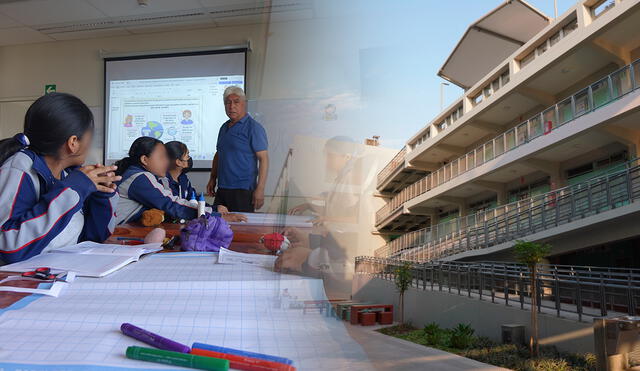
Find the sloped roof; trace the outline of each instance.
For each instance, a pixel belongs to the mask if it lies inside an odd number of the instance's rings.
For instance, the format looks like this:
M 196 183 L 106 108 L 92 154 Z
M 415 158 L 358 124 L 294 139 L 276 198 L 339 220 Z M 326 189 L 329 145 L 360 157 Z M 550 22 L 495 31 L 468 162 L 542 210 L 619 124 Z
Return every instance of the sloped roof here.
M 516 50 L 523 45 L 550 23 L 550 18 L 524 1 L 520 0 L 508 0 L 482 17 L 477 21 L 470 25 L 438 73 L 438 75 L 465 89 L 472 86 Z

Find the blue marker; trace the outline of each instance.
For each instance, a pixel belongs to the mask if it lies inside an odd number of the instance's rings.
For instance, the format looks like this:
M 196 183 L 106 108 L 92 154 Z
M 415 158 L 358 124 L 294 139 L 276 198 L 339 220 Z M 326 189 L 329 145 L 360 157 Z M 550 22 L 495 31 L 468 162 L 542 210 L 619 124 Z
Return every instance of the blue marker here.
M 204 350 L 208 350 L 216 352 L 236 355 L 240 356 L 256 358 L 284 364 L 288 365 L 292 365 L 293 361 L 287 358 L 283 357 L 274 356 L 258 353 L 233 349 L 201 343 L 193 343 L 192 348 L 195 348 Z

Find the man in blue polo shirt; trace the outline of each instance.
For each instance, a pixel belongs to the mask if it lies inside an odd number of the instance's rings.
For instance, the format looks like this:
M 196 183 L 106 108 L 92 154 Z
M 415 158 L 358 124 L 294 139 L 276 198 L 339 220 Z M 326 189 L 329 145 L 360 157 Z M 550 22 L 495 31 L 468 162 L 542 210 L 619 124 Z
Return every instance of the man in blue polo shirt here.
M 246 104 L 246 98 L 243 90 L 235 85 L 226 89 L 223 95 L 225 110 L 229 120 L 223 124 L 219 131 L 217 143 L 217 151 L 213 160 L 210 178 L 207 187 L 208 194 L 215 195 L 214 206 L 224 206 L 231 212 L 253 212 L 264 205 L 264 190 L 266 182 L 268 167 L 267 136 L 264 128 L 247 113 Z

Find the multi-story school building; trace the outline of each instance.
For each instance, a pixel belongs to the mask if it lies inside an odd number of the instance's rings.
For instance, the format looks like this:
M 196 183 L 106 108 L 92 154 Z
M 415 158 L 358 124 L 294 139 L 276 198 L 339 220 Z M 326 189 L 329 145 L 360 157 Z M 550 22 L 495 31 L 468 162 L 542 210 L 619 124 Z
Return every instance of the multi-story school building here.
M 640 0 L 582 0 L 554 20 L 522 1 L 514 0 L 506 2 L 470 25 L 437 74 L 464 89 L 464 94 L 408 139 L 405 146 L 377 176 L 377 191 L 387 202 L 375 215 L 375 232 L 385 236 L 387 243 L 376 250 L 374 255 L 423 262 L 437 259 L 458 260 L 511 260 L 510 249 L 516 240 L 542 241 L 553 246 L 548 262 L 559 264 L 611 266 L 640 266 L 640 260 L 640 19 Z

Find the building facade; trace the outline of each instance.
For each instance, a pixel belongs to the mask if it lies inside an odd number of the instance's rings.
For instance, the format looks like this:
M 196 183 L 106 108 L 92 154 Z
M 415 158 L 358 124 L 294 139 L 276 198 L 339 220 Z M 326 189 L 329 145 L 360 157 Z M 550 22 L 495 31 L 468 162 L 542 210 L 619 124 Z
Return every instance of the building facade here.
M 523 1 L 507 1 L 470 26 L 439 72 L 440 76 L 464 89 L 464 94 L 417 132 L 377 176 L 377 191 L 387 202 L 375 215 L 376 232 L 384 236 L 387 243 L 376 250 L 375 255 L 423 262 L 437 259 L 462 260 L 509 260 L 512 243 L 520 239 L 548 242 L 553 246 L 549 261 L 560 264 L 605 265 L 640 265 L 640 168 L 637 160 L 640 141 L 640 0 L 582 0 L 556 19 L 549 18 Z

